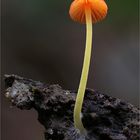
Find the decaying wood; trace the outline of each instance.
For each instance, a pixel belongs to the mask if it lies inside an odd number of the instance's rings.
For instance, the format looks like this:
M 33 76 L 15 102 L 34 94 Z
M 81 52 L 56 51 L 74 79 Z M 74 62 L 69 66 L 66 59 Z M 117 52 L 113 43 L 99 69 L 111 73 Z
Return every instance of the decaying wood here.
M 5 75 L 6 94 L 5 92 L 6 97 L 10 99 L 11 103 L 15 106 L 21 109 L 28 109 L 34 108 L 38 113 L 38 119 L 40 123 L 46 128 L 45 135 L 45 139 L 48 140 L 139 140 L 139 136 L 140 124 L 139 120 L 140 110 L 136 107 L 119 99 L 114 98 L 100 92 L 89 89 L 86 90 L 83 107 L 82 114 L 82 120 L 85 127 L 87 131 L 87 135 L 80 135 L 78 131 L 74 128 L 73 121 L 73 111 L 75 102 L 76 92 L 62 89 L 59 85 L 50 85 L 24 78 L 14 75 Z

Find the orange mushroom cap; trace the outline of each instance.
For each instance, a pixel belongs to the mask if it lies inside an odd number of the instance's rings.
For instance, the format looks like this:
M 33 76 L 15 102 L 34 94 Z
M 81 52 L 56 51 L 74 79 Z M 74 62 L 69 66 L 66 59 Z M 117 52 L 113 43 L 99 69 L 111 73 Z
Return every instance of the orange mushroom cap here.
M 75 21 L 77 21 L 81 23 L 85 23 L 86 21 L 85 15 L 85 11 L 87 8 L 91 10 L 92 22 L 95 23 L 99 21 L 100 21 L 106 17 L 108 8 L 107 5 L 104 0 L 74 0 L 71 5 L 70 8 L 69 13 L 71 18 Z

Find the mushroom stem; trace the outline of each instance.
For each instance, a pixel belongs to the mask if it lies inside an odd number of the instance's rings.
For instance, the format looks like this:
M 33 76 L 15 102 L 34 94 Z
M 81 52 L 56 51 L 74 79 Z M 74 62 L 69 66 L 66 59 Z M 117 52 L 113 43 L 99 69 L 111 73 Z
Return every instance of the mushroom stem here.
M 85 131 L 85 129 L 82 122 L 81 114 L 83 101 L 86 87 L 88 77 L 90 62 L 92 46 L 92 21 L 91 10 L 88 8 L 85 9 L 86 25 L 86 45 L 84 59 L 83 67 L 80 81 L 78 92 L 75 105 L 74 110 L 74 124 L 76 128 L 80 130 L 80 133 L 84 133 Z

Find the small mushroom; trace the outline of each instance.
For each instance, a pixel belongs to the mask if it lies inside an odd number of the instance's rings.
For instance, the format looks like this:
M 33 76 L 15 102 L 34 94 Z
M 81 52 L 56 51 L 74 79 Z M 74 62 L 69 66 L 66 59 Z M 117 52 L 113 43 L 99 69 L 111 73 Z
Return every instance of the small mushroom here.
M 96 23 L 96 22 L 100 21 L 106 17 L 108 8 L 106 2 L 103 0 L 74 0 L 71 5 L 70 8 L 69 13 L 71 18 L 75 21 L 82 23 L 86 23 L 86 45 L 84 59 L 82 72 L 78 92 L 74 109 L 74 124 L 76 128 L 80 130 L 80 133 L 84 133 L 85 131 L 85 129 L 82 123 L 81 117 L 81 113 L 84 96 L 87 82 L 89 69 L 90 63 L 91 54 L 92 46 L 92 23 Z

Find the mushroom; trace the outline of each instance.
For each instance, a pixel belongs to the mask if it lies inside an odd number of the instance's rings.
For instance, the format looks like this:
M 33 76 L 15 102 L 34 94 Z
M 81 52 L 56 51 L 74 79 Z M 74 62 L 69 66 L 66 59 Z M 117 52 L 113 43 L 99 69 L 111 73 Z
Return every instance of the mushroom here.
M 91 54 L 92 46 L 92 23 L 96 23 L 96 22 L 100 21 L 106 17 L 108 8 L 106 2 L 103 0 L 74 0 L 71 5 L 70 8 L 69 13 L 71 18 L 75 21 L 82 23 L 86 23 L 86 45 L 84 59 L 82 72 L 79 87 L 78 92 L 74 109 L 74 122 L 75 128 L 79 129 L 79 130 L 82 135 L 85 131 L 86 132 L 81 119 L 81 113 L 84 96 L 87 82 L 89 69 L 90 63 Z

